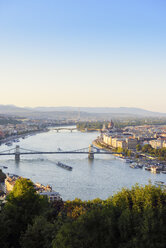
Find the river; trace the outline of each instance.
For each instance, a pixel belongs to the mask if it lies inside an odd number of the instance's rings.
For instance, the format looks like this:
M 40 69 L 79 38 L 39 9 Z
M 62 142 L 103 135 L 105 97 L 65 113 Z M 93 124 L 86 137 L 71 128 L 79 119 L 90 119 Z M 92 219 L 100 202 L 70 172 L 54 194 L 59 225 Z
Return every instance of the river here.
M 150 179 L 152 183 L 159 180 L 166 182 L 166 175 L 162 174 L 153 174 L 143 169 L 131 169 L 126 162 L 112 155 L 105 155 L 97 154 L 93 161 L 89 161 L 87 155 L 73 154 L 65 154 L 61 155 L 57 154 L 53 155 L 22 155 L 19 163 L 16 163 L 13 156 L 0 156 L 0 166 L 7 166 L 9 169 L 3 169 L 3 172 L 16 174 L 30 179 L 34 182 L 39 182 L 45 185 L 50 184 L 54 190 L 58 191 L 63 199 L 64 200 L 72 200 L 76 198 L 79 198 L 83 200 L 90 200 L 96 198 L 105 199 L 117 192 L 123 187 L 130 187 L 138 183 L 143 185 L 147 184 Z M 69 132 L 71 131 L 61 131 L 57 133 L 56 131 L 51 129 L 49 132 L 41 133 L 22 139 L 21 138 L 19 143 L 13 143 L 13 147 L 19 145 L 23 148 L 39 151 L 56 151 L 59 147 L 63 150 L 72 150 L 87 147 L 91 144 L 94 139 L 98 136 L 98 132 L 84 133 L 77 131 Z M 72 172 L 59 167 L 55 163 L 60 161 L 73 167 Z M 4 144 L 0 146 L 0 151 L 6 150 L 12 147 L 8 147 Z

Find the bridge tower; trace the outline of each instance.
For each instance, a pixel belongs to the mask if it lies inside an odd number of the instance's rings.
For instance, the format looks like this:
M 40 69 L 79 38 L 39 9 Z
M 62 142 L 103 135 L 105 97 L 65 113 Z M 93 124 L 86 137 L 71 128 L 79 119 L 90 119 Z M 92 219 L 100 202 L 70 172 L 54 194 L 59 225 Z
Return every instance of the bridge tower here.
M 90 159 L 94 159 L 94 156 L 93 145 L 89 145 L 89 151 L 88 158 Z
M 20 161 L 20 146 L 18 145 L 16 145 L 15 154 L 15 161 L 18 162 Z

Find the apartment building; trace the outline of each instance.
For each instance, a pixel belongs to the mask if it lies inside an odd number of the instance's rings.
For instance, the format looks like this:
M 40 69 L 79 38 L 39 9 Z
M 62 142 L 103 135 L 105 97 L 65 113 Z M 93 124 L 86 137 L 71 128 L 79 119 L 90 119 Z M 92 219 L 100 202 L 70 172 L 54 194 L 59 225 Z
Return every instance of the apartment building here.
M 138 144 L 138 140 L 135 138 L 130 138 L 132 137 L 126 138 L 126 135 L 123 135 L 123 134 L 119 136 L 117 135 L 112 136 L 112 135 L 105 133 L 103 136 L 103 142 L 108 145 L 112 146 L 112 147 L 116 148 L 120 147 L 119 148 L 127 149 L 125 148 L 130 149 L 135 149 L 137 144 Z
M 153 140 L 149 141 L 149 143 L 153 148 L 158 149 L 165 147 L 166 147 L 166 138 L 160 138 Z
M 129 149 L 136 149 L 136 145 L 138 144 L 138 140 L 133 138 L 127 138 L 126 141 L 128 150 Z
M 117 143 L 117 147 L 124 149 L 128 148 L 127 145 L 126 141 L 124 140 L 118 140 Z

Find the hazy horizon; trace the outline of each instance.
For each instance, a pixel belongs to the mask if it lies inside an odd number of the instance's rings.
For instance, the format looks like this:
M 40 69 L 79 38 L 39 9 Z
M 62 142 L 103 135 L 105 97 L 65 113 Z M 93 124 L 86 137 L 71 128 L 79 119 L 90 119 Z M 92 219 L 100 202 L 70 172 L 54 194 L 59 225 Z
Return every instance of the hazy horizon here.
M 79 111 L 80 109 L 116 109 L 114 110 L 119 109 L 130 109 L 128 110 L 133 109 L 133 110 L 135 109 L 139 110 L 148 111 L 156 113 L 166 114 L 166 112 L 152 111 L 148 109 L 136 107 L 120 106 L 115 107 L 101 106 L 61 106 L 63 105 L 55 106 L 43 106 L 45 105 L 37 106 L 21 106 L 13 104 L 9 104 L 3 105 L 5 104 L 0 104 L 0 106 L 8 107 L 9 106 L 18 108 L 31 109 L 37 109 L 44 108 L 49 109 L 53 108 L 58 109 L 63 108 L 61 109 L 65 108 L 63 109 L 71 108 L 71 109 L 73 108 L 78 110 Z M 84 111 L 86 110 L 82 110 Z
M 145 0 L 136 1 L 128 0 L 102 0 L 81 1 L 75 0 L 50 1 L 38 0 L 23 1 L 19 0 L 10 1 L 0 1 L 0 31 L 1 35 L 0 44 L 0 74 L 1 96 L 0 104 L 13 104 L 20 107 L 29 106 L 33 107 L 46 106 L 98 107 L 134 107 L 162 113 L 166 112 L 165 94 L 166 90 L 166 75 L 165 71 L 166 57 L 166 17 L 165 13 L 166 5 L 165 1 Z

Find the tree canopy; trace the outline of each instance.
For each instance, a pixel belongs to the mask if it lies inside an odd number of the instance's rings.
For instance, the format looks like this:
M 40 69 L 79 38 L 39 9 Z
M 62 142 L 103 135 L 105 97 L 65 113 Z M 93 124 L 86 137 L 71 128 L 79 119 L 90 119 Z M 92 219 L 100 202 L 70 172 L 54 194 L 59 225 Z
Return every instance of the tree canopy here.
M 8 195 L 6 199 L 7 201 L 1 214 L 1 218 L 3 219 L 3 227 L 0 227 L 1 228 L 5 230 L 4 238 L 2 242 L 2 245 L 4 242 L 4 247 L 19 247 L 19 240 L 20 234 L 26 230 L 28 224 L 32 223 L 32 221 L 35 217 L 42 213 L 42 212 L 48 204 L 47 199 L 40 197 L 36 192 L 34 188 L 33 184 L 30 180 L 23 178 L 18 178 L 14 186 L 13 191 Z
M 60 201 L 52 203 L 44 202 L 47 200 L 41 198 L 34 190 L 33 184 L 30 180 L 24 179 L 19 179 L 13 190 L 8 197 L 5 206 L 0 214 L 0 243 L 2 247 L 7 248 L 30 248 L 52 248 L 135 248 L 165 248 L 166 240 L 166 190 L 151 184 L 144 186 L 135 185 L 130 189 L 124 188 L 113 196 L 106 200 L 96 199 L 89 201 L 83 201 L 79 199 L 64 202 Z

